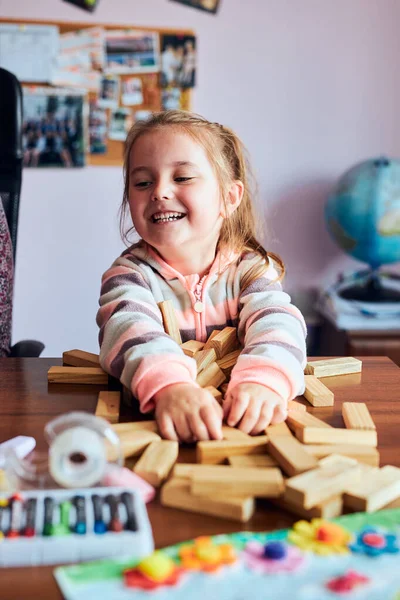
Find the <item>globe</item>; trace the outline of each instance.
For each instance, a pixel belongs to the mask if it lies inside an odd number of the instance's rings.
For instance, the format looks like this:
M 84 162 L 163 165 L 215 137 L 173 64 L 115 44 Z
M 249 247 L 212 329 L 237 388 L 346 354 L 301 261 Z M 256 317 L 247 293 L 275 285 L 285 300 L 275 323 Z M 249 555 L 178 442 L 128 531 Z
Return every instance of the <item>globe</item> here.
M 336 243 L 347 253 L 353 257 L 368 264 L 371 272 L 368 283 L 362 286 L 357 284 L 350 290 L 342 292 L 342 296 L 351 299 L 378 301 L 391 301 L 400 299 L 396 294 L 384 290 L 379 279 L 378 269 L 383 265 L 400 261 L 400 161 L 383 157 L 366 160 L 356 165 L 344 173 L 326 202 L 325 215 L 327 228 Z

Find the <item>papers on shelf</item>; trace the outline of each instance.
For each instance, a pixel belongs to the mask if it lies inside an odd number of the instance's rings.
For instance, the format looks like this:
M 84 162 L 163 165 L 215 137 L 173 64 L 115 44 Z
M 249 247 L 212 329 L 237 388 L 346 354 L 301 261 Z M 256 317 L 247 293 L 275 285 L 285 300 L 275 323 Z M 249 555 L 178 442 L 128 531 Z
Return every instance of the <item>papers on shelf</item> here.
M 47 25 L 29 25 L 5 23 L 0 25 L 0 66 L 14 74 L 20 81 L 32 83 L 48 83 L 52 81 L 57 59 L 59 47 L 59 31 L 57 26 Z
M 68 32 L 60 35 L 60 48 L 57 60 L 57 68 L 54 74 L 52 82 L 55 85 L 64 85 L 81 87 L 94 92 L 98 92 L 100 88 L 101 76 L 100 72 L 104 66 L 105 60 L 104 29 L 100 27 L 95 27 L 81 30 Z

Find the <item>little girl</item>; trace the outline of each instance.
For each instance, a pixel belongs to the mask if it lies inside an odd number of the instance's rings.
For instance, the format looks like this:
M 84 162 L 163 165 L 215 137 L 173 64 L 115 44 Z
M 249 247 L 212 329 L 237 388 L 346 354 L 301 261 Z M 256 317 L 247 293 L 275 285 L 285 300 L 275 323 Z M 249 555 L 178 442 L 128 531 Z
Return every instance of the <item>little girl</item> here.
M 194 114 L 181 111 L 167 111 L 156 114 L 148 121 L 135 123 L 127 137 L 124 164 L 125 185 L 121 213 L 121 232 L 128 209 L 132 218 L 133 228 L 141 239 L 122 254 L 103 276 L 97 321 L 100 328 L 100 361 L 103 368 L 123 383 L 139 401 L 142 413 L 154 410 L 160 433 L 166 438 L 184 441 L 222 439 L 222 420 L 252 435 L 262 432 L 267 425 L 284 421 L 287 415 L 287 402 L 304 391 L 305 341 L 306 329 L 303 317 L 280 287 L 285 268 L 278 257 L 265 251 L 256 239 L 248 170 L 242 144 L 232 130 Z M 176 312 L 183 342 L 193 340 L 205 341 L 213 330 L 234 325 L 243 349 L 233 370 L 222 410 L 213 396 L 196 384 L 196 364 L 164 330 L 158 302 L 171 299 Z

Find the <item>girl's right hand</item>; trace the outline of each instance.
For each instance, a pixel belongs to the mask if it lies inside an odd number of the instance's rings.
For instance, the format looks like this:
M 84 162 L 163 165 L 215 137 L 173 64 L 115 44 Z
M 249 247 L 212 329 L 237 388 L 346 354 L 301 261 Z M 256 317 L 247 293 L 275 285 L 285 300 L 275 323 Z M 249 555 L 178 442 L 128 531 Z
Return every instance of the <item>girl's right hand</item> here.
M 185 442 L 190 442 L 214 439 L 222 440 L 222 422 L 223 410 L 210 392 L 191 384 L 173 384 L 159 391 L 154 397 L 156 406 L 155 415 L 159 430 L 163 438 Z

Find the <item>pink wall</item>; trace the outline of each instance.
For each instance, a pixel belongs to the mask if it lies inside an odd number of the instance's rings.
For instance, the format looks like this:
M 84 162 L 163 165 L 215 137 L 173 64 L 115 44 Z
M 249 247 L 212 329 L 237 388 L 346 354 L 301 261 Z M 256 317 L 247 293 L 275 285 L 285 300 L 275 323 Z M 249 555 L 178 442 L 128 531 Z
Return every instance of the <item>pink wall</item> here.
M 59 0 L 0 0 L 0 16 L 35 18 L 183 28 L 193 28 L 198 36 L 199 84 L 194 93 L 194 109 L 214 121 L 225 123 L 236 129 L 249 149 L 260 184 L 260 208 L 268 223 L 269 233 L 264 235 L 265 246 L 281 253 L 288 267 L 287 287 L 294 290 L 312 287 L 328 281 L 340 270 L 361 265 L 348 259 L 329 239 L 322 216 L 326 196 L 339 175 L 356 162 L 374 155 L 400 156 L 400 79 L 399 74 L 400 40 L 398 33 L 400 4 L 397 0 L 221 0 L 221 10 L 217 17 L 165 0 L 101 0 L 93 16 Z M 100 275 L 121 250 L 116 221 L 122 186 L 121 170 L 114 168 L 88 168 L 72 172 L 49 170 L 24 172 L 16 284 L 14 338 L 33 337 L 46 342 L 46 356 L 57 356 L 66 348 L 78 347 L 93 351 L 97 349 L 95 318 Z

